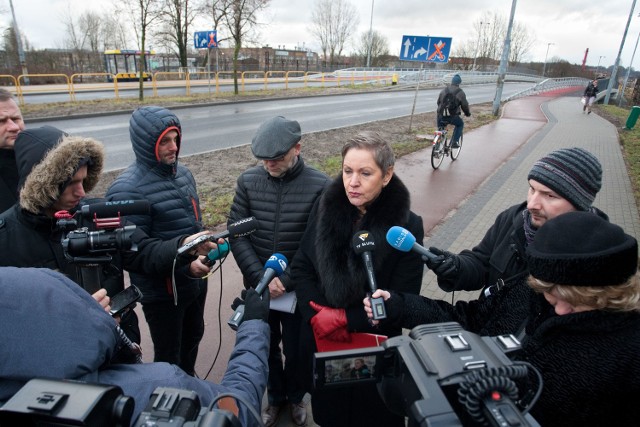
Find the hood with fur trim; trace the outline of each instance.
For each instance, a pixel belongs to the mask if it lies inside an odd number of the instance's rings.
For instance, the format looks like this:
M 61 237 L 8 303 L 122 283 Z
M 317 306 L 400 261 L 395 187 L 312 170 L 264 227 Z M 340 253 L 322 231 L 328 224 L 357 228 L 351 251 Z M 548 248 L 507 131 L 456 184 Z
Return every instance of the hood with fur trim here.
M 14 147 L 20 178 L 20 190 L 19 203 L 22 208 L 37 215 L 50 206 L 57 200 L 68 183 L 78 170 L 81 164 L 87 164 L 89 173 L 83 182 L 84 189 L 87 193 L 92 190 L 99 180 L 103 167 L 105 155 L 103 145 L 94 139 L 77 136 L 69 136 L 60 130 L 49 126 L 25 130 L 19 134 Z

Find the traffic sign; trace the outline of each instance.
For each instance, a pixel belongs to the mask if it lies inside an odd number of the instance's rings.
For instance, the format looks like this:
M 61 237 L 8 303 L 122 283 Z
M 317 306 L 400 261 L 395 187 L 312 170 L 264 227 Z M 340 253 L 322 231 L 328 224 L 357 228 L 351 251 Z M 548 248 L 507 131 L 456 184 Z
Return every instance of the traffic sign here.
M 443 37 L 419 36 L 414 36 L 404 35 L 402 38 L 402 43 L 399 60 L 445 63 L 448 62 L 452 38 Z
M 218 47 L 216 38 L 217 32 L 216 30 L 211 30 L 205 31 L 194 32 L 194 47 L 197 49 L 214 48 Z

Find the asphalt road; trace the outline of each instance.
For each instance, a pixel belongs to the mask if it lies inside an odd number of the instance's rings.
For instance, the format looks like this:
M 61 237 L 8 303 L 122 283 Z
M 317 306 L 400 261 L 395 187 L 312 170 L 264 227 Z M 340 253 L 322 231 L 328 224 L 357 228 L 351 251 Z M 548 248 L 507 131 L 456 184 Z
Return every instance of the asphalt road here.
M 184 137 L 180 156 L 185 156 L 248 144 L 258 126 L 268 118 L 279 115 L 295 119 L 300 122 L 304 134 L 410 115 L 416 99 L 415 114 L 434 111 L 439 89 L 425 89 L 416 94 L 416 90 L 400 91 L 387 91 L 342 95 L 267 100 L 177 108 L 173 110 L 181 121 Z M 104 143 L 107 153 L 105 171 L 124 168 L 134 159 L 130 143 L 128 125 L 130 113 L 55 120 L 40 121 L 26 126 L 52 125 L 72 134 L 92 137 Z M 471 104 L 491 102 L 495 95 L 495 85 L 472 85 L 463 87 Z M 530 87 L 529 83 L 504 83 L 503 98 Z

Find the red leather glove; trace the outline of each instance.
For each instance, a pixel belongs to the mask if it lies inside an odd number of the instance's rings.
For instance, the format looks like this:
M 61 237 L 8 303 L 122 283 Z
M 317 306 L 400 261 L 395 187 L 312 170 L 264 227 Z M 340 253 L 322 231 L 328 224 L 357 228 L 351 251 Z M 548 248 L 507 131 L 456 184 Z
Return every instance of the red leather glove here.
M 311 318 L 311 324 L 316 337 L 322 339 L 328 339 L 334 341 L 347 342 L 351 341 L 350 334 L 346 328 L 347 324 L 346 314 L 344 309 L 336 309 L 320 305 L 310 300 L 310 306 L 315 310 L 317 314 Z

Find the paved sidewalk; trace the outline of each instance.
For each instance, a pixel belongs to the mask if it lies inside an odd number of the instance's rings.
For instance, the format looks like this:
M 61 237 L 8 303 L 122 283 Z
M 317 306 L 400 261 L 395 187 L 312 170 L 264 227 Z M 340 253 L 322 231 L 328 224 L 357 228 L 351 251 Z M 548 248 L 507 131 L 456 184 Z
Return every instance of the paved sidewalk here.
M 510 206 L 525 201 L 528 188 L 526 177 L 534 162 L 555 149 L 576 146 L 584 148 L 596 155 L 603 167 L 603 187 L 593 204 L 606 212 L 612 222 L 622 226 L 628 233 L 640 239 L 640 220 L 618 141 L 617 131 L 614 126 L 594 113 L 587 115 L 582 113 L 579 97 L 552 97 L 535 96 L 520 99 L 507 103 L 499 120 L 465 134 L 461 157 L 452 164 L 448 158 L 437 172 L 430 167 L 430 148 L 398 159 L 395 170 L 411 192 L 413 210 L 423 217 L 426 235 L 424 246 L 435 246 L 458 252 L 466 248 L 471 248 L 479 242 L 500 212 Z M 451 299 L 451 295 L 440 290 L 431 271 L 425 268 L 422 295 L 438 299 Z M 276 424 L 280 427 L 294 426 L 288 413 L 284 413 Z M 456 292 L 454 298 L 467 300 L 476 297 L 476 293 Z M 308 404 L 308 427 L 316 426 Z M 442 196 L 446 191 L 457 194 L 445 202 Z M 492 144 L 492 151 L 487 150 L 487 144 Z M 471 182 L 483 182 L 479 187 Z M 307 394 L 305 401 L 310 402 Z
M 593 204 L 609 215 L 610 221 L 621 226 L 628 234 L 640 239 L 640 220 L 631 185 L 618 141 L 617 129 L 610 123 L 594 113 L 588 115 L 583 113 L 577 97 L 566 96 L 557 98 L 537 96 L 513 101 L 507 104 L 503 116 L 496 122 L 504 124 L 503 130 L 494 129 L 489 141 L 500 141 L 504 138 L 518 138 L 518 134 L 526 134 L 533 121 L 539 121 L 538 111 L 542 111 L 548 122 L 538 131 L 524 141 L 510 141 L 517 147 L 512 156 L 461 204 L 454 213 L 432 229 L 425 224 L 425 247 L 436 246 L 456 253 L 466 248 L 471 248 L 479 242 L 502 210 L 525 200 L 528 188 L 526 177 L 533 163 L 546 154 L 559 148 L 581 147 L 593 153 L 603 165 L 603 186 Z M 447 299 L 452 296 L 440 290 L 435 282 L 435 275 L 426 268 L 421 294 L 432 298 Z M 410 156 L 404 157 L 398 161 L 399 176 L 403 178 L 408 173 L 406 165 L 422 163 L 424 171 L 428 166 L 428 149 Z M 468 154 L 465 150 L 472 135 L 483 130 L 482 128 L 465 134 L 465 144 L 461 153 L 461 158 Z M 457 292 L 456 299 L 475 298 L 475 293 Z M 413 201 L 420 195 L 413 193 L 413 180 L 405 181 L 412 191 Z M 511 128 L 525 132 L 507 134 L 506 128 Z M 425 157 L 417 163 L 415 157 Z

